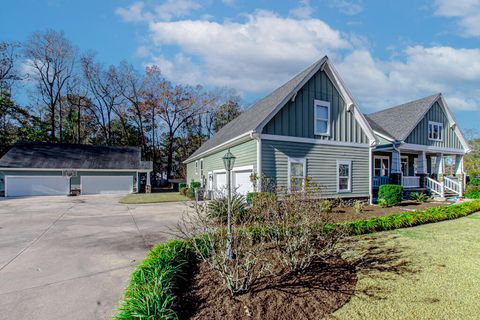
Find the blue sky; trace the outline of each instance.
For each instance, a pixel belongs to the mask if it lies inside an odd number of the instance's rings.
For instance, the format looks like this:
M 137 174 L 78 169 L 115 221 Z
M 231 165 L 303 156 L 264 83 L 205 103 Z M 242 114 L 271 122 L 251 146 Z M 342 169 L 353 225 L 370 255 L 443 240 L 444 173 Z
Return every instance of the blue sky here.
M 366 113 L 438 92 L 442 92 L 464 130 L 478 127 L 480 114 L 480 0 L 409 0 L 399 1 L 335 0 L 300 1 L 180 0 L 145 1 L 125 0 L 80 1 L 68 0 L 17 0 L 3 2 L 0 14 L 0 40 L 25 41 L 32 32 L 51 28 L 64 31 L 67 37 L 82 51 L 93 50 L 101 61 L 113 65 L 125 59 L 140 68 L 150 64 L 158 64 L 166 76 L 176 82 L 204 85 L 208 87 L 224 86 L 236 89 L 248 104 L 261 97 L 325 54 L 330 56 L 362 109 Z

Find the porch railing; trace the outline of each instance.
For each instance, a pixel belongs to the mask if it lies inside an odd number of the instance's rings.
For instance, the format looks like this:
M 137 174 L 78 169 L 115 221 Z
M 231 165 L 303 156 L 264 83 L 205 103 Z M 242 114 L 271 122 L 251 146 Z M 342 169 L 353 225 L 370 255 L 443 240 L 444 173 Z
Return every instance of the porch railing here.
M 416 176 L 403 176 L 403 187 L 406 188 L 419 188 L 420 186 L 420 177 Z
M 444 196 L 444 187 L 443 183 L 437 181 L 431 178 L 427 177 L 426 178 L 426 183 L 427 189 L 431 190 L 430 191 L 439 195 L 442 197 Z
M 372 185 L 373 183 L 373 188 L 378 188 L 382 185 L 388 184 L 389 182 L 389 177 L 387 176 L 374 176 L 373 178 Z
M 459 195 L 461 195 L 461 188 L 460 183 L 452 178 L 448 177 L 444 177 L 444 183 L 445 189 L 446 189 L 455 193 Z

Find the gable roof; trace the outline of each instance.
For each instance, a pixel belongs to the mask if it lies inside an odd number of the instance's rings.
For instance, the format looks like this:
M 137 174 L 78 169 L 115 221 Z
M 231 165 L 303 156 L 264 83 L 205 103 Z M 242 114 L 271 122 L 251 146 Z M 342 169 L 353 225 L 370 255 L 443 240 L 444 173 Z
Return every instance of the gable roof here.
M 114 169 L 151 170 L 153 166 L 151 161 L 141 161 L 141 155 L 140 148 L 136 147 L 122 147 L 100 146 L 73 144 L 62 144 L 31 142 L 21 142 L 14 145 L 0 160 L 0 169 L 4 168 L 15 169 L 13 168 L 23 169 L 27 168 L 40 169 L 103 169 L 108 170 Z
M 257 133 L 261 133 L 263 127 L 285 104 L 290 99 L 295 95 L 297 91 L 323 67 L 325 67 L 327 73 L 347 104 L 348 108 L 351 104 L 355 110 L 354 114 L 357 118 L 371 141 L 376 141 L 374 133 L 354 102 L 353 99 L 336 71 L 329 61 L 329 58 L 326 56 L 314 63 L 287 82 L 275 90 L 267 96 L 259 100 L 246 110 L 239 116 L 230 122 L 221 129 L 198 149 L 184 162 L 187 163 L 214 148 L 221 146 L 246 135 Z
M 367 115 L 367 119 L 374 130 L 380 133 L 400 141 L 406 139 L 433 104 L 440 97 L 440 93 L 412 101 L 373 113 Z

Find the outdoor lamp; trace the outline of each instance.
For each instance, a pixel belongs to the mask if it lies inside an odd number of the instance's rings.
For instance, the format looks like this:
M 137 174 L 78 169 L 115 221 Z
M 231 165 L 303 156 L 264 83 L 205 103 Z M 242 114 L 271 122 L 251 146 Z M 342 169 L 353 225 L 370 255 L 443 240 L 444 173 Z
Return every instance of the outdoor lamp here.
M 236 158 L 230 151 L 229 149 L 225 155 L 224 155 L 222 159 L 223 159 L 225 170 L 230 171 L 233 169 L 235 160 Z

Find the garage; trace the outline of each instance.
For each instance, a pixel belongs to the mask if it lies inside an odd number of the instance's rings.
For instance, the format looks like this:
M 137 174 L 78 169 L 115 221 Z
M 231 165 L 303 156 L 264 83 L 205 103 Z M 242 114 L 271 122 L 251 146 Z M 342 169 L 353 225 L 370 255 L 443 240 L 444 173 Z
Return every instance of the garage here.
M 68 178 L 61 176 L 5 176 L 5 196 L 9 197 L 30 196 L 62 195 L 68 195 L 70 186 Z
M 235 188 L 237 193 L 244 195 L 245 195 L 249 192 L 253 192 L 253 186 L 250 180 L 250 177 L 252 173 L 252 170 L 245 170 L 243 171 L 234 171 L 233 174 L 233 185 Z
M 81 193 L 85 195 L 86 194 L 118 194 L 131 193 L 133 190 L 133 180 L 132 176 L 127 175 L 123 176 L 82 176 L 80 182 L 81 180 Z
M 227 183 L 226 178 L 226 173 L 224 172 L 220 173 L 216 173 L 215 176 L 215 189 L 218 191 L 222 192 L 226 190 Z

